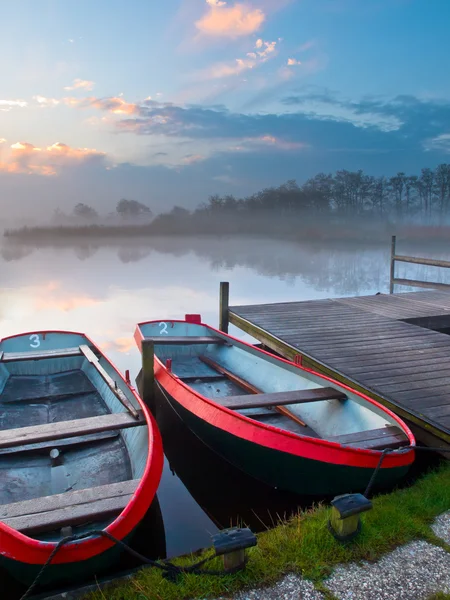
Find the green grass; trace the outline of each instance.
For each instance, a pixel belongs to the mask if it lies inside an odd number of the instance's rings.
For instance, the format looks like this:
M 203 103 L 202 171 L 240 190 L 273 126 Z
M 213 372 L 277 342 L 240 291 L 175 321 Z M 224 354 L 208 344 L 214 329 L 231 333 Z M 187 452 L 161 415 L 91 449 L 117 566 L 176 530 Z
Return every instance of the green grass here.
M 222 577 L 183 575 L 176 584 L 163 579 L 159 570 L 153 568 L 141 570 L 130 580 L 115 587 L 100 590 L 88 596 L 89 600 L 179 600 L 187 598 L 203 598 L 231 594 L 239 589 L 267 585 L 275 582 L 286 572 L 296 572 L 319 583 L 330 573 L 333 567 L 339 563 L 362 560 L 374 560 L 397 546 L 419 538 L 444 546 L 443 542 L 433 534 L 430 524 L 436 516 L 450 508 L 450 463 L 444 462 L 440 467 L 424 476 L 411 487 L 374 498 L 372 510 L 362 515 L 363 528 L 360 534 L 353 542 L 343 545 L 337 542 L 328 531 L 327 525 L 330 509 L 322 506 L 303 512 L 273 529 L 258 535 L 258 546 L 249 550 L 249 561 L 245 570 L 234 575 Z M 193 564 L 199 557 L 187 557 L 173 561 L 180 565 Z M 215 558 L 205 568 L 221 569 L 221 559 Z M 450 596 L 434 596 L 434 600 L 443 600 Z

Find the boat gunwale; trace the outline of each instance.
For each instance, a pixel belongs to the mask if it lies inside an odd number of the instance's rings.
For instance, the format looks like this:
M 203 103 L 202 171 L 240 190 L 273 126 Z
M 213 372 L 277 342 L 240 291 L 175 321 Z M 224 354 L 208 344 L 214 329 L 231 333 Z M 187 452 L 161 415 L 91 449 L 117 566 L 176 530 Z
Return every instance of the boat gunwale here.
M 248 427 L 253 427 L 276 436 L 287 438 L 297 443 L 303 442 L 354 457 L 372 459 L 370 464 L 362 463 L 348 465 L 370 468 L 376 468 L 383 451 L 348 446 L 322 438 L 317 438 L 288 431 L 269 424 L 263 423 L 228 408 L 201 394 L 184 382 L 177 376 L 168 370 L 159 358 L 155 355 L 154 359 L 162 373 L 171 381 L 193 397 L 216 410 L 244 423 Z M 285 364 L 311 374 L 338 387 L 354 394 L 391 417 L 399 426 L 402 431 L 408 438 L 409 446 L 390 451 L 385 456 L 381 468 L 386 469 L 410 465 L 414 461 L 415 455 L 414 448 L 416 444 L 414 436 L 408 426 L 393 412 L 365 394 L 356 390 L 345 384 L 341 383 L 330 377 L 317 372 L 304 366 L 274 355 L 264 350 L 223 332 L 201 321 L 194 323 L 205 327 L 224 339 L 233 341 L 233 345 L 243 346 Z M 140 327 L 150 324 L 158 324 L 161 319 L 142 322 L 137 324 L 134 336 L 135 341 L 140 351 L 142 341 L 146 338 Z M 253 443 L 299 456 L 305 455 L 276 447 L 275 443 L 269 445 L 246 435 L 243 439 L 248 439 Z M 166 323 L 178 323 L 193 324 L 182 319 L 165 319 Z M 216 421 L 212 422 L 208 421 L 211 425 L 223 429 L 231 435 L 235 435 Z M 335 464 L 347 464 L 349 463 L 327 460 Z M 312 461 L 322 459 L 311 457 Z M 155 379 L 158 374 L 155 369 Z
M 161 436 L 154 417 L 133 386 L 128 382 L 120 371 L 93 341 L 89 336 L 84 333 L 70 330 L 38 330 L 4 337 L 0 340 L 0 344 L 7 340 L 24 337 L 36 334 L 51 334 L 76 335 L 84 338 L 100 355 L 99 359 L 104 359 L 125 385 L 137 402 L 144 415 L 147 429 L 147 458 L 143 474 L 135 491 L 125 507 L 103 530 L 121 540 L 127 536 L 140 522 L 149 508 L 156 494 L 162 474 L 163 464 L 163 452 Z M 37 540 L 22 533 L 10 527 L 0 520 L 0 556 L 28 564 L 44 564 L 59 542 Z M 92 535 L 81 540 L 69 542 L 63 546 L 52 560 L 52 564 L 61 564 L 82 561 L 101 554 L 116 544 L 103 536 Z

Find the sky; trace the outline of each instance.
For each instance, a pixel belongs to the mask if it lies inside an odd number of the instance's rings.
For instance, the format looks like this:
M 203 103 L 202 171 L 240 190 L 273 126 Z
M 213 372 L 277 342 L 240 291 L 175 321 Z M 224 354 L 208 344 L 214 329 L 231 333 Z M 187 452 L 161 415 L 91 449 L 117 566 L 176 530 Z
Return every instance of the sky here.
M 103 214 L 112 212 L 120 198 L 134 199 L 149 205 L 156 214 L 177 205 L 192 209 L 215 193 L 241 196 L 293 179 L 300 183 L 320 172 L 363 169 L 368 174 L 389 176 L 401 171 L 412 174 L 450 160 L 450 35 L 450 4 L 449 0 L 172 0 L 163 3 L 148 0 L 1 0 L 0 84 L 0 218 L 49 216 L 56 207 L 68 213 L 78 201 L 89 204 Z

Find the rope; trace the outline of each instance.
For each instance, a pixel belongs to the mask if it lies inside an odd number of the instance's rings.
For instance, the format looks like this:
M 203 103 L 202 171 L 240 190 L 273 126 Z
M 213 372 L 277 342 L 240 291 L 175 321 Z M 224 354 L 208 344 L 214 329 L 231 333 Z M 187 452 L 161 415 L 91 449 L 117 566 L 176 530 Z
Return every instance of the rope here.
M 97 535 L 108 539 L 114 543 L 122 547 L 133 556 L 145 564 L 158 568 L 163 571 L 163 577 L 175 582 L 181 574 L 189 574 L 219 576 L 225 576 L 234 573 L 244 568 L 244 563 L 235 567 L 222 570 L 205 570 L 199 568 L 209 561 L 216 557 L 216 555 L 212 555 L 192 565 L 184 567 L 175 565 L 169 562 L 165 562 L 161 563 L 148 558 L 133 549 L 124 542 L 116 538 L 108 532 L 103 530 L 93 530 L 87 533 L 65 537 L 60 540 L 57 544 L 25 593 L 21 596 L 20 600 L 26 600 L 31 594 L 38 584 L 41 578 L 59 551 L 65 544 Z
M 396 450 L 400 453 L 404 452 L 411 449 L 424 451 L 441 452 L 450 452 L 450 448 L 440 448 L 421 446 L 414 446 L 410 445 L 404 447 L 400 450 L 392 448 L 387 448 L 382 451 L 379 461 L 371 477 L 364 493 L 365 498 L 369 498 L 369 494 L 385 457 L 387 454 Z

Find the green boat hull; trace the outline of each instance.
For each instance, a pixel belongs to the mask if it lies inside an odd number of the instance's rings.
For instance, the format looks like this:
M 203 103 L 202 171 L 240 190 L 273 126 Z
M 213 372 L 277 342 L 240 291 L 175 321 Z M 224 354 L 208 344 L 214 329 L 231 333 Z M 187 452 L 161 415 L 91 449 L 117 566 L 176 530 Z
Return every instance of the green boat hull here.
M 332 496 L 345 493 L 364 492 L 374 471 L 372 468 L 356 467 L 331 463 L 302 457 L 263 446 L 238 437 L 203 420 L 184 408 L 174 398 L 169 399 L 172 407 L 188 428 L 210 448 L 223 458 L 250 476 L 274 488 L 306 496 Z M 409 465 L 395 468 L 380 469 L 376 477 L 373 489 L 384 489 L 391 488 L 405 476 L 409 469 Z

